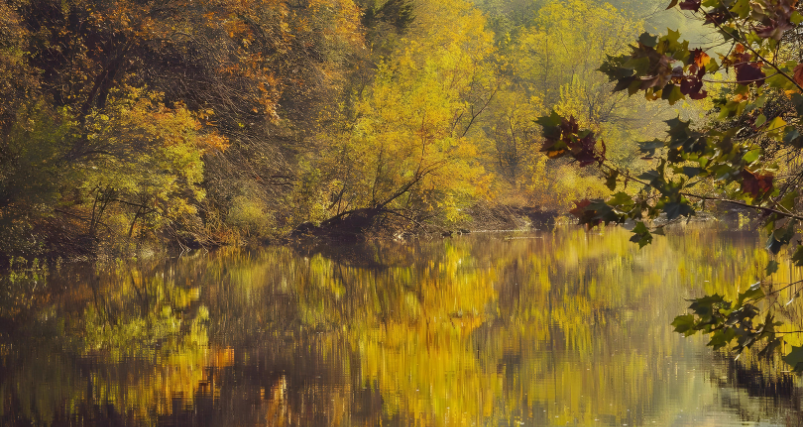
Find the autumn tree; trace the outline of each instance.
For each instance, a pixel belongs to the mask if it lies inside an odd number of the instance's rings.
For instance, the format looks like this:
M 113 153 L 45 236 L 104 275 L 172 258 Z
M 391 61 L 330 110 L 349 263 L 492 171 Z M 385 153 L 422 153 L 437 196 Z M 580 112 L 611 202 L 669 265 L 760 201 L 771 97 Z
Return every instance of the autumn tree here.
M 530 118 L 554 108 L 609 136 L 615 142 L 608 144 L 609 156 L 619 164 L 636 165 L 639 158 L 629 154 L 637 138 L 649 135 L 666 113 L 665 109 L 650 107 L 647 102 L 611 92 L 613 85 L 596 70 L 607 55 L 614 55 L 625 51 L 628 41 L 641 32 L 643 22 L 635 18 L 627 11 L 619 10 L 606 3 L 574 1 L 544 1 L 538 3 L 536 12 L 504 37 L 497 37 L 500 53 L 502 89 L 489 108 L 489 114 L 482 126 L 492 143 L 485 147 L 486 166 L 496 172 L 508 185 L 500 185 L 499 192 L 524 197 L 527 204 L 560 209 L 573 197 L 602 197 L 608 191 L 594 179 L 594 174 L 577 168 L 567 162 L 547 162 L 547 156 L 534 148 L 538 143 L 536 126 Z M 489 6 L 494 2 L 486 2 L 484 7 L 495 10 Z
M 312 159 L 308 173 L 308 202 L 318 207 L 312 209 L 318 220 L 344 218 L 358 212 L 374 215 L 388 211 L 443 212 L 447 218 L 456 219 L 459 208 L 482 190 L 482 168 L 476 161 L 475 124 L 493 98 L 498 86 L 490 59 L 494 50 L 492 34 L 485 30 L 485 20 L 480 12 L 461 0 L 446 2 L 420 2 L 416 4 L 416 19 L 409 34 L 402 38 L 392 56 L 379 64 L 374 81 L 363 93 L 357 93 L 353 114 L 341 108 L 329 112 L 320 136 L 326 148 L 320 156 Z M 455 17 L 446 24 L 440 18 L 446 12 Z
M 659 36 L 644 33 L 624 54 L 608 58 L 600 69 L 616 85 L 614 91 L 644 95 L 645 99 L 673 104 L 685 99 L 711 101 L 713 107 L 708 121 L 694 122 L 680 117 L 667 121 L 666 136 L 640 143 L 640 154 L 652 160 L 651 169 L 638 175 L 611 162 L 597 133 L 584 129 L 573 117 L 556 112 L 539 120 L 546 141 L 543 148 L 551 157 L 571 157 L 581 165 L 595 165 L 603 171 L 606 184 L 617 193 L 605 200 L 580 200 L 573 212 L 587 226 L 630 220 L 637 221 L 632 240 L 642 246 L 651 243 L 655 234 L 662 234 L 665 224 L 650 222 L 662 216 L 670 222 L 689 219 L 712 204 L 750 209 L 760 213 L 768 236 L 767 249 L 776 256 L 787 246 L 794 263 L 803 264 L 803 245 L 791 243 L 802 218 L 799 211 L 800 183 L 799 153 L 800 141 L 799 117 L 803 112 L 803 66 L 799 62 L 799 26 L 803 21 L 796 0 L 770 0 L 751 2 L 744 0 L 715 1 L 687 0 L 668 4 L 694 14 L 717 33 L 728 49 L 715 58 L 701 48 L 691 48 L 678 31 Z M 780 290 L 799 291 L 799 283 L 775 283 L 773 274 L 778 270 L 778 261 L 770 260 L 763 278 L 733 299 L 714 294 L 693 301 L 688 315 L 679 316 L 673 324 L 678 332 L 690 335 L 699 332 L 710 334 L 713 348 L 732 347 L 737 353 L 760 344 L 762 355 L 772 355 L 780 346 L 787 329 L 775 320 L 774 309 Z M 802 369 L 799 347 L 785 358 L 796 369 Z
M 232 201 L 243 200 L 232 188 L 253 188 L 250 195 L 262 209 L 276 188 L 287 188 L 280 180 L 289 170 L 287 149 L 299 136 L 286 122 L 285 115 L 310 116 L 306 112 L 341 86 L 348 51 L 363 48 L 359 8 L 350 0 L 327 2 L 311 0 L 292 5 L 282 1 L 159 1 L 149 2 L 76 0 L 72 1 L 24 0 L 4 2 L 0 9 L 2 54 L 4 135 L 0 179 L 0 217 L 9 231 L 17 228 L 21 221 L 51 230 L 58 239 L 66 227 L 93 237 L 99 224 L 113 234 L 131 236 L 141 224 L 145 229 L 169 231 L 182 242 L 220 241 L 203 223 L 249 207 L 231 206 Z M 25 240 L 40 240 L 27 228 Z M 94 216 L 104 214 L 118 216 L 114 221 Z M 82 168 L 93 173 L 72 173 Z M 160 182 L 157 177 L 173 177 Z
M 482 124 L 482 128 L 488 139 L 493 142 L 485 147 L 486 155 L 492 168 L 496 170 L 499 175 L 512 186 L 528 182 L 525 178 L 533 173 L 533 169 L 542 156 L 535 146 L 539 129 L 532 121 L 532 117 L 541 113 L 544 109 L 543 102 L 536 96 L 529 97 L 523 92 L 509 86 L 499 91 Z

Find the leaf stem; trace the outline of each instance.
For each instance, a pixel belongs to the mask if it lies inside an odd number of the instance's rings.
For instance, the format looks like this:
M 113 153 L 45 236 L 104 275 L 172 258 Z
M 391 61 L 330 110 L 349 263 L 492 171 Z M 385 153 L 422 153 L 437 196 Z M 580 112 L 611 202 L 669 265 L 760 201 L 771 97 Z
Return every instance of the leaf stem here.
M 762 81 L 778 75 L 781 73 L 774 73 L 774 74 L 757 79 L 738 81 L 721 81 L 706 79 L 701 80 L 706 83 L 729 84 L 743 84 L 750 83 Z
M 797 285 L 803 283 L 803 279 L 798 281 L 794 282 L 788 284 L 781 288 L 771 292 L 767 293 L 766 296 L 767 296 L 779 293 L 795 285 Z

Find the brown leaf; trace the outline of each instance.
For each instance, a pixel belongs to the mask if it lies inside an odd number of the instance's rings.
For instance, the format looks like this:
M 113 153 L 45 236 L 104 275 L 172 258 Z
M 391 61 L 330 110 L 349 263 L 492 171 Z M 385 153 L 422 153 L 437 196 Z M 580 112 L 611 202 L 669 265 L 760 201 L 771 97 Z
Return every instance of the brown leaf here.
M 604 152 L 599 152 L 596 148 L 597 142 L 593 134 L 589 133 L 589 134 L 572 142 L 570 146 L 573 156 L 579 163 L 580 168 L 599 162 L 601 165 L 604 161 Z
M 590 200 L 586 199 L 581 201 L 575 201 L 576 208 L 571 210 L 570 213 L 578 219 L 579 224 L 585 225 L 589 229 L 599 225 L 602 221 L 598 218 L 596 218 L 598 212 L 593 209 L 589 209 L 589 207 L 592 203 Z
M 563 120 L 560 126 L 562 133 L 564 141 L 570 141 L 572 136 L 579 132 L 579 126 L 574 117 L 570 116 L 569 120 L 563 119 Z
M 754 63 L 743 63 L 735 66 L 736 70 L 736 79 L 739 84 L 748 85 L 755 82 L 757 86 L 763 86 L 765 75 L 761 69 L 761 64 L 753 62 Z
M 568 212 L 573 215 L 579 219 L 583 219 L 586 214 L 586 207 L 591 204 L 590 200 L 586 199 L 581 201 L 574 201 L 576 207 Z
M 755 198 L 772 191 L 773 189 L 773 183 L 774 177 L 771 173 L 765 174 L 754 174 L 747 170 L 743 170 L 740 174 L 742 178 L 742 191 L 751 195 Z
M 684 0 L 684 1 L 680 3 L 680 9 L 683 10 L 689 10 L 697 12 L 696 11 L 700 9 L 701 4 L 701 0 Z
M 795 67 L 793 77 L 794 80 L 798 85 L 803 87 L 803 63 L 800 63 Z

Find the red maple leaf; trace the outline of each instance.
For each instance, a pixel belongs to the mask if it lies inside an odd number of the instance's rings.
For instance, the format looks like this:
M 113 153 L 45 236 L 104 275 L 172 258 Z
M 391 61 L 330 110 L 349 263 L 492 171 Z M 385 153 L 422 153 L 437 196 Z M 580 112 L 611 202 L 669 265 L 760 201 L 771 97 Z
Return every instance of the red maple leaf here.
M 685 10 L 698 11 L 701 6 L 702 0 L 685 0 L 680 3 L 680 8 L 681 10 Z
M 742 192 L 752 195 L 755 198 L 772 191 L 773 189 L 773 183 L 774 177 L 771 173 L 763 174 L 755 174 L 747 170 L 743 170 L 740 174 L 742 178 Z
M 751 83 L 755 83 L 759 86 L 763 85 L 766 76 L 761 69 L 762 64 L 758 62 L 749 62 L 751 58 L 750 53 L 741 54 L 741 62 L 735 65 L 737 82 L 744 85 L 747 85 Z

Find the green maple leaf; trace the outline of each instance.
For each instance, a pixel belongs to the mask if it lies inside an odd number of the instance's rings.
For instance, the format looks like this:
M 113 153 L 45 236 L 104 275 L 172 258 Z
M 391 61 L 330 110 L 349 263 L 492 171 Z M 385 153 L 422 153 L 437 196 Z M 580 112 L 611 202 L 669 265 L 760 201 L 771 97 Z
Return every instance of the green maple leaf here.
M 747 17 L 751 9 L 749 2 L 749 0 L 737 0 L 734 4 L 730 11 L 738 15 L 741 20 Z
M 792 346 L 792 350 L 790 353 L 783 357 L 783 361 L 791 366 L 792 366 L 793 370 L 799 372 L 803 371 L 803 347 L 796 347 Z
M 792 257 L 792 260 L 796 266 L 800 266 L 803 265 L 803 245 L 798 245 Z
M 769 275 L 773 274 L 778 271 L 779 265 L 777 261 L 772 260 L 767 265 L 765 270 L 767 275 Z

